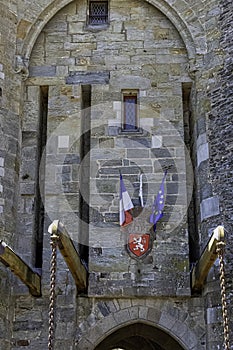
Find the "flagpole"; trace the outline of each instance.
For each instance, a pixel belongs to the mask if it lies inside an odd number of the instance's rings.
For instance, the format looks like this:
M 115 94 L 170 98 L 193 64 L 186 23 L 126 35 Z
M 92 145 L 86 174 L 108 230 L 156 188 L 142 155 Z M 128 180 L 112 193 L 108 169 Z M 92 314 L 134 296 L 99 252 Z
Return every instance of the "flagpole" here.
M 142 182 L 142 175 L 143 177 L 142 171 L 140 171 L 139 178 L 139 199 L 141 207 L 144 207 L 143 197 Z

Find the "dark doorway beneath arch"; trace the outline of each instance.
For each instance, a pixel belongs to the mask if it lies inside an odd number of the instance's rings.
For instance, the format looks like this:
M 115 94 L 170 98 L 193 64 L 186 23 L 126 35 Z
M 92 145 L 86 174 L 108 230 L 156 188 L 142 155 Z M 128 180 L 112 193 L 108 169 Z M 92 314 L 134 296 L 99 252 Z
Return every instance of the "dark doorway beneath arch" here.
M 130 325 L 123 327 L 114 332 L 105 338 L 94 350 L 158 350 L 185 350 L 172 336 L 160 329 L 143 323 L 135 323 Z

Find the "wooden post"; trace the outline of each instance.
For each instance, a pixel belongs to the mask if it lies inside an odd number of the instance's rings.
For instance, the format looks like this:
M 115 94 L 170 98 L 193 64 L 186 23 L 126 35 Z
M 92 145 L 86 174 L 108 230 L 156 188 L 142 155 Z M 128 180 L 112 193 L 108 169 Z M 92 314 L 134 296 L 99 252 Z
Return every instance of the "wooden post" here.
M 48 231 L 51 235 L 56 236 L 58 246 L 75 281 L 77 288 L 79 292 L 84 292 L 87 287 L 87 270 L 82 262 L 78 253 L 67 231 L 62 223 L 58 220 L 54 220 L 52 224 L 49 227 Z
M 41 277 L 35 272 L 16 254 L 7 244 L 2 241 L 0 241 L 0 260 L 5 266 L 9 267 L 12 272 L 18 277 L 19 277 L 24 284 L 28 287 L 31 294 L 36 297 L 40 297 L 41 295 Z
M 207 276 L 210 269 L 218 257 L 218 255 L 216 251 L 216 244 L 220 241 L 224 240 L 224 230 L 223 226 L 218 226 L 213 232 L 212 236 L 210 237 L 209 241 L 197 263 L 193 268 L 191 277 L 192 279 L 192 288 L 193 292 L 197 292 L 199 293 L 202 289 L 204 285 Z

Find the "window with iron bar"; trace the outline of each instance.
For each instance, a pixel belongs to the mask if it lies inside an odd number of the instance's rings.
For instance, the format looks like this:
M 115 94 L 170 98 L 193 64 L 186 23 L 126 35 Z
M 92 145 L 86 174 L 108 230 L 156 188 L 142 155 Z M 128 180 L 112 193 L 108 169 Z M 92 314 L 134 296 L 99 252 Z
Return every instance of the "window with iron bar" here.
M 108 1 L 90 1 L 89 4 L 89 24 L 92 25 L 98 25 L 107 24 L 108 22 Z
M 130 91 L 123 91 L 122 94 L 123 109 L 122 113 L 123 117 L 122 124 L 122 131 L 128 132 L 132 132 L 139 131 L 138 122 L 138 91 L 134 90 Z

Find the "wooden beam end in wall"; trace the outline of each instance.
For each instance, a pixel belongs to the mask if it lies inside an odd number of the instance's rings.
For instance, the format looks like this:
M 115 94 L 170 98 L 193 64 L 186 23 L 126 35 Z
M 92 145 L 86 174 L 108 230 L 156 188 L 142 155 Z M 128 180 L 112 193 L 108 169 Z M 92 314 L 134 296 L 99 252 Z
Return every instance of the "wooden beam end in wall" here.
M 5 266 L 10 268 L 11 271 L 28 287 L 31 294 L 36 297 L 40 297 L 41 295 L 41 277 L 28 266 L 28 264 L 21 259 L 5 242 L 1 241 L 0 242 L 0 260 Z
M 200 292 L 202 289 L 210 269 L 213 265 L 218 256 L 216 248 L 217 248 L 217 243 L 224 240 L 224 230 L 223 226 L 218 226 L 213 232 L 197 263 L 194 267 L 191 274 L 192 284 L 192 290 L 195 292 Z

